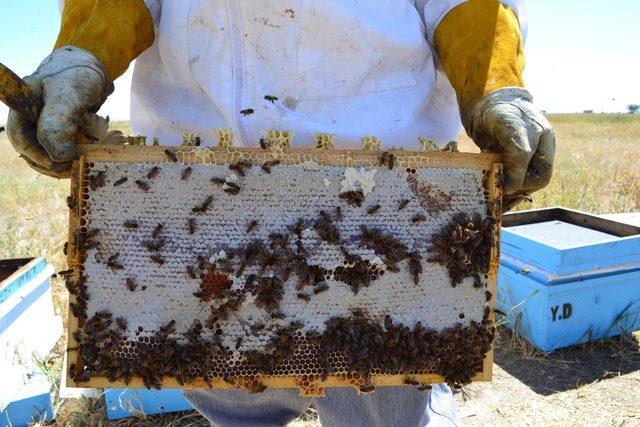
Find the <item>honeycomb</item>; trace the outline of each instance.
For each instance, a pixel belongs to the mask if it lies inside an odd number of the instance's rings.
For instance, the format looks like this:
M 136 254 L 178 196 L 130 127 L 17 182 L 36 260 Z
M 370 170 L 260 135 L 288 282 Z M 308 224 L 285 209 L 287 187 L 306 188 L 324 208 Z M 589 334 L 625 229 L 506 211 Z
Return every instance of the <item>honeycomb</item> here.
M 493 338 L 488 287 L 489 253 L 496 244 L 489 194 L 486 189 L 487 170 L 458 167 L 427 167 L 408 151 L 394 157 L 394 162 L 382 162 L 369 153 L 370 165 L 350 166 L 359 152 L 333 152 L 328 148 L 316 154 L 287 149 L 291 136 L 274 132 L 267 137 L 286 151 L 189 147 L 175 152 L 165 149 L 166 157 L 143 157 L 125 162 L 87 159 L 76 172 L 79 206 L 79 228 L 71 231 L 71 244 L 79 253 L 78 275 L 67 283 L 74 300 L 70 309 L 79 320 L 74 336 L 80 354 L 70 370 L 75 382 L 90 384 L 93 377 L 126 383 L 140 377 L 147 387 L 161 387 L 169 378 L 186 387 L 200 379 L 210 385 L 221 379 L 228 385 L 260 393 L 266 378 L 292 379 L 303 395 L 321 395 L 328 383 L 355 387 L 363 393 L 372 392 L 379 376 L 397 375 L 399 386 L 407 375 L 436 375 L 455 386 L 469 382 L 481 369 Z M 442 255 L 449 234 L 463 242 L 460 247 L 487 256 Z M 480 246 L 469 240 L 484 232 Z M 460 227 L 467 231 L 461 239 L 457 234 Z

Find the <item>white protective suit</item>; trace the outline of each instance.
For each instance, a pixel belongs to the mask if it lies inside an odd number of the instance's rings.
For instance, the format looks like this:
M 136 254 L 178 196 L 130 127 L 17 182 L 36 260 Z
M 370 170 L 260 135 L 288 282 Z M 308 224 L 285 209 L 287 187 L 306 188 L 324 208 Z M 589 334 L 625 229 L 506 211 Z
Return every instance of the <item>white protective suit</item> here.
M 456 138 L 461 126 L 455 92 L 438 63 L 433 44 L 434 32 L 443 17 L 463 0 L 282 0 L 145 0 L 153 16 L 156 33 L 155 42 L 137 59 L 132 86 L 131 110 L 134 133 L 159 138 L 163 145 L 179 145 L 182 132 L 197 132 L 207 146 L 214 143 L 213 128 L 230 127 L 236 134 L 236 145 L 247 146 L 257 145 L 263 131 L 271 129 L 295 131 L 294 146 L 312 145 L 316 132 L 337 134 L 336 147 L 357 147 L 362 136 L 377 135 L 386 147 L 419 148 L 418 137 L 435 140 L 441 146 Z M 502 1 L 517 14 L 524 39 L 527 27 L 522 0 Z M 252 108 L 256 113 L 245 117 L 239 111 Z M 267 95 L 278 97 L 278 101 L 271 103 L 263 98 Z

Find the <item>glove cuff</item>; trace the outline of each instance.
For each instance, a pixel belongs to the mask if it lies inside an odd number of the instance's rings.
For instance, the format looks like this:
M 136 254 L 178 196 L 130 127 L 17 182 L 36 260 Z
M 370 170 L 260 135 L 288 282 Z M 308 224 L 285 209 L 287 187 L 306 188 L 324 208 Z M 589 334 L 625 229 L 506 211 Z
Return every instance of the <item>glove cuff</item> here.
M 104 67 L 100 61 L 91 53 L 83 49 L 74 46 L 66 45 L 55 50 L 41 62 L 35 73 L 30 76 L 29 80 L 32 82 L 36 81 L 40 83 L 49 77 L 59 74 L 69 69 L 82 67 L 90 69 L 94 71 L 101 81 L 100 104 L 113 92 L 114 88 L 113 83 L 109 81 Z M 36 84 L 37 88 L 42 85 Z
M 503 103 L 516 104 L 519 108 L 528 113 L 526 106 L 520 101 L 525 101 L 529 103 L 533 102 L 533 98 L 529 91 L 520 87 L 504 87 L 490 92 L 480 99 L 472 109 L 461 114 L 462 123 L 469 136 L 475 140 L 479 133 L 484 131 L 483 117 L 485 112 L 490 106 Z

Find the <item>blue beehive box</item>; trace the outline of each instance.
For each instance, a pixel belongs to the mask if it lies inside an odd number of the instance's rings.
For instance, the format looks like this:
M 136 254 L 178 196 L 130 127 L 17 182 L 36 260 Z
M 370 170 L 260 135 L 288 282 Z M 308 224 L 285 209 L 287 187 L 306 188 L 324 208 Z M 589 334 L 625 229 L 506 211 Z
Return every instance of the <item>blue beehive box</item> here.
M 29 259 L 0 260 L 0 427 L 9 426 L 25 426 L 33 422 L 50 420 L 53 416 L 50 395 L 50 386 L 44 374 L 40 372 L 34 360 L 34 355 L 44 359 L 62 334 L 62 323 L 60 317 L 55 315 L 52 303 L 50 285 L 50 277 L 54 270 L 43 258 Z
M 104 394 L 105 404 L 108 418 L 112 420 L 130 417 L 136 415 L 150 415 L 175 412 L 181 411 L 192 410 L 192 406 L 184 397 L 181 389 L 168 389 L 158 390 L 136 389 L 105 389 Z
M 640 329 L 640 227 L 634 226 L 563 208 L 550 208 L 506 214 L 503 219 L 501 252 L 496 309 L 507 314 L 509 327 L 527 339 L 539 349 L 546 352 L 559 348 L 631 332 Z

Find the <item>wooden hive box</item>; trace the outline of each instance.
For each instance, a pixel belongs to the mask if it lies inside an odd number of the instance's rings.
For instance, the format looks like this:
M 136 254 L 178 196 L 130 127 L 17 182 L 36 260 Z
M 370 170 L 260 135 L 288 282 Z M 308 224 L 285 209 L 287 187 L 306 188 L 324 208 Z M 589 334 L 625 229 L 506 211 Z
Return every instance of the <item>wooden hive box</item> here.
M 261 392 L 265 387 L 300 388 L 302 395 L 322 395 L 324 387 L 353 386 L 366 393 L 378 386 L 448 382 L 453 385 L 491 378 L 494 303 L 502 174 L 498 156 L 489 154 L 292 148 L 181 147 L 81 145 L 81 156 L 74 166 L 70 199 L 69 265 L 73 271 L 66 280 L 71 293 L 69 332 L 69 382 L 86 387 L 238 387 Z

